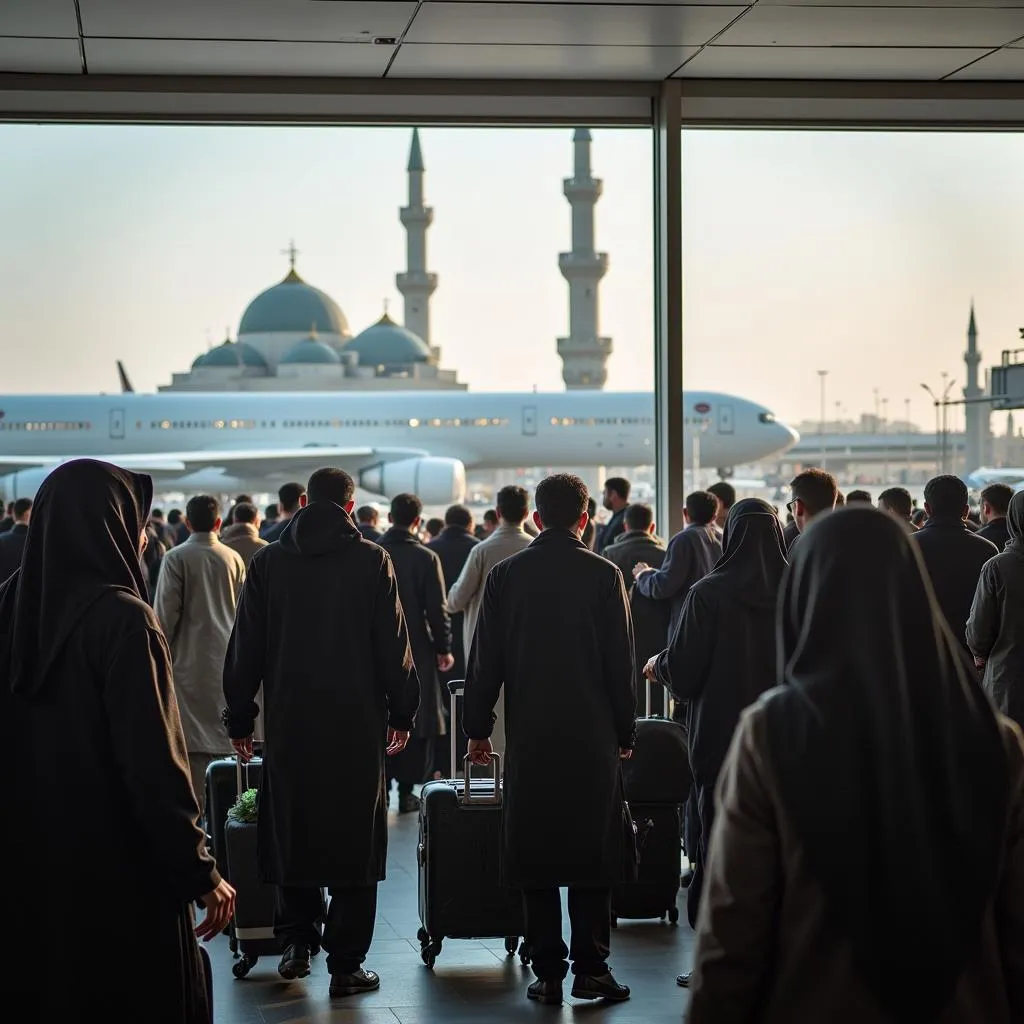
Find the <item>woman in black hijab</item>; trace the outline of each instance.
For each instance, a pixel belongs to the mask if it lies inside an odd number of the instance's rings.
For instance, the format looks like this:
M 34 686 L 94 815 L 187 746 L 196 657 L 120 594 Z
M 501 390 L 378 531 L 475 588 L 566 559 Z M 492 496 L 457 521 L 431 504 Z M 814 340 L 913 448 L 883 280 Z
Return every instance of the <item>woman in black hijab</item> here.
M 699 922 L 690 1024 L 827 1022 L 834 1024 L 1015 1024 L 1024 1019 L 1024 739 L 1016 726 L 994 713 L 937 607 L 916 548 L 900 524 L 876 510 L 856 506 L 815 521 L 797 548 L 779 600 L 779 687 L 744 714 L 721 774 L 711 866 Z
M 689 754 L 700 829 L 695 851 L 695 870 L 686 895 L 691 926 L 695 924 L 706 870 L 709 837 L 714 816 L 714 785 L 742 710 L 775 684 L 775 620 L 778 589 L 786 564 L 783 531 L 774 507 L 758 499 L 744 499 L 731 506 L 723 532 L 723 554 L 713 571 L 692 587 L 686 598 L 678 627 L 667 649 L 649 662 L 644 674 L 670 688 L 676 699 L 688 701 Z M 688 973 L 676 979 L 681 986 L 689 984 Z
M 72 1020 L 91 1010 L 114 1019 L 180 1024 L 210 1024 L 211 1012 L 196 934 L 208 940 L 221 931 L 233 912 L 233 889 L 219 878 L 199 828 L 166 643 L 149 605 L 140 557 L 152 493 L 151 480 L 93 460 L 61 464 L 43 483 L 36 500 L 21 567 L 0 589 L 0 706 L 3 803 L 6 811 L 8 973 L 47 964 L 48 974 L 30 995 L 33 1020 Z M 204 921 L 194 930 L 192 904 L 201 898 L 208 909 Z

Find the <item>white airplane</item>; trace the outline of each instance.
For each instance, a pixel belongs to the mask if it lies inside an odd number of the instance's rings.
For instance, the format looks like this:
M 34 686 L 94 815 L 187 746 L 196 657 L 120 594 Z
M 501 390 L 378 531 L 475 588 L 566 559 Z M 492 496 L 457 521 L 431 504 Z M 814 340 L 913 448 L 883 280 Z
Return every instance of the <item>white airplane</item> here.
M 995 468 L 981 467 L 966 477 L 966 482 L 971 489 L 980 490 L 989 485 L 995 483 L 1007 484 L 1016 491 L 1024 488 L 1024 468 Z
M 96 457 L 152 475 L 161 489 L 220 494 L 237 491 L 266 492 L 327 464 L 348 470 L 363 490 L 384 496 L 415 491 L 427 505 L 464 500 L 466 468 L 638 466 L 654 462 L 654 405 L 651 393 L 584 391 L 533 394 L 411 391 L 391 393 L 230 393 L 0 396 L 0 489 L 7 498 L 31 497 L 54 466 L 71 458 Z M 728 469 L 777 454 L 795 444 L 799 435 L 761 405 L 730 395 L 697 391 L 684 396 L 686 437 L 700 436 L 700 445 L 684 444 L 688 461 L 696 448 L 700 465 Z

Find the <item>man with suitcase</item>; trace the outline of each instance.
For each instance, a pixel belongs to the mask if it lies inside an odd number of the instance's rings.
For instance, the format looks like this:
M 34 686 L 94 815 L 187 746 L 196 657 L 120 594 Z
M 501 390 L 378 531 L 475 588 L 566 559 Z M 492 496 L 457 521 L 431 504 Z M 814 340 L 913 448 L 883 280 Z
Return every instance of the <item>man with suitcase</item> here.
M 256 694 L 263 684 L 266 746 L 262 768 L 257 833 L 258 861 L 262 880 L 279 887 L 274 929 L 284 951 L 278 971 L 287 981 L 309 975 L 311 949 L 321 944 L 320 928 L 323 909 L 321 887 L 329 887 L 331 898 L 322 934 L 333 997 L 378 989 L 379 976 L 362 968 L 373 935 L 378 882 L 386 876 L 387 802 L 384 769 L 385 755 L 401 752 L 408 739 L 419 700 L 419 687 L 391 560 L 383 548 L 364 540 L 350 516 L 354 487 L 351 477 L 339 469 L 321 469 L 309 479 L 308 504 L 289 519 L 278 541 L 254 554 L 241 598 L 224 670 L 225 719 L 234 749 L 244 761 L 251 756 Z
M 527 942 L 537 980 L 528 990 L 529 999 L 560 1005 L 569 956 L 573 961 L 574 998 L 627 1000 L 630 989 L 617 983 L 608 968 L 612 886 L 635 875 L 636 855 L 633 825 L 623 798 L 620 759 L 630 757 L 635 737 L 636 696 L 633 679 L 633 642 L 629 608 L 620 570 L 588 549 L 579 538 L 588 520 L 586 487 L 578 477 L 560 473 L 541 482 L 535 493 L 535 521 L 542 532 L 525 550 L 499 563 L 489 572 L 469 662 L 462 718 L 474 763 L 488 764 L 495 705 L 504 686 L 506 745 L 504 785 L 502 881 L 523 891 Z M 572 937 L 570 950 L 562 942 L 559 887 L 567 886 Z

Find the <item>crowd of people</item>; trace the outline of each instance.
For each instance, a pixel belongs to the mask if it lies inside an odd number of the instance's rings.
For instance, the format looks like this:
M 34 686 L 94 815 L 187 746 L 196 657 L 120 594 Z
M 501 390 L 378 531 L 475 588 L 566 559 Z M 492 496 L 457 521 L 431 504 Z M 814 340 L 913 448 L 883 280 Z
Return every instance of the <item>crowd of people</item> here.
M 431 524 L 416 494 L 395 495 L 383 524 L 376 506 L 355 507 L 352 477 L 331 467 L 283 488 L 264 514 L 243 494 L 223 513 L 216 498 L 200 494 L 163 517 L 148 477 L 87 459 L 58 466 L 32 501 L 15 501 L 0 529 L 0 657 L 6 791 L 10 812 L 14 914 L 25 949 L 43 950 L 60 921 L 90 921 L 89 937 L 40 996 L 45 1020 L 111 1001 L 107 970 L 117 960 L 119 999 L 144 999 L 155 1022 L 210 1024 L 209 966 L 196 940 L 217 936 L 232 917 L 235 895 L 207 851 L 203 806 L 207 765 L 232 751 L 245 761 L 263 746 L 257 845 L 260 875 L 278 893 L 274 924 L 283 979 L 306 978 L 314 951 L 325 949 L 332 997 L 372 991 L 382 982 L 366 964 L 385 867 L 392 782 L 400 815 L 419 810 L 418 785 L 460 772 L 438 738 L 455 729 L 458 755 L 481 765 L 501 754 L 504 780 L 501 881 L 522 894 L 533 973 L 529 999 L 559 1005 L 570 969 L 574 998 L 622 1001 L 631 993 L 610 971 L 611 888 L 635 877 L 639 852 L 620 770 L 636 744 L 637 692 L 652 682 L 660 710 L 685 726 L 693 781 L 685 816 L 688 918 L 698 934 L 693 965 L 676 980 L 691 991 L 688 1020 L 706 1022 L 1024 1021 L 1024 495 L 997 484 L 985 489 L 975 524 L 962 481 L 942 474 L 926 484 L 921 522 L 905 489 L 840 494 L 834 476 L 812 468 L 793 479 L 785 524 L 771 503 L 737 497 L 726 481 L 686 496 L 682 530 L 664 542 L 648 504 L 630 502 L 630 481 L 611 477 L 603 490 L 604 525 L 581 479 L 556 473 L 528 492 L 505 486 L 481 524 L 460 504 Z M 448 717 L 444 682 L 466 678 L 461 722 Z M 569 888 L 570 945 L 562 942 L 560 888 Z M 133 911 L 145 922 L 145 942 L 123 941 Z

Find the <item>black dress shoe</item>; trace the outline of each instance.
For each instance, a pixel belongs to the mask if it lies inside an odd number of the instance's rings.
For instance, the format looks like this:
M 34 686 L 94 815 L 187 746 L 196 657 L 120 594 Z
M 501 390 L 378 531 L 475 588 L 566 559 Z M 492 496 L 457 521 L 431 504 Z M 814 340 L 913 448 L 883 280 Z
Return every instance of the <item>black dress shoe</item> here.
M 603 999 L 614 1001 L 624 1001 L 630 998 L 630 988 L 617 983 L 611 973 L 607 973 L 601 976 L 595 977 L 584 975 L 575 976 L 571 993 L 574 998 L 590 1000 Z
M 331 997 L 335 997 L 373 991 L 380 988 L 380 978 L 374 971 L 366 971 L 361 968 L 355 972 L 348 974 L 334 974 L 331 978 L 329 993 Z
M 527 998 L 546 1005 L 561 1005 L 563 1001 L 562 988 L 561 982 L 557 980 L 542 980 L 536 981 L 529 986 L 527 992 Z
M 286 980 L 293 980 L 307 977 L 310 972 L 310 947 L 304 944 L 290 944 L 285 949 L 278 967 L 279 975 Z
M 688 988 L 691 982 L 693 971 L 689 971 L 678 975 L 676 981 L 677 985 L 684 988 Z

